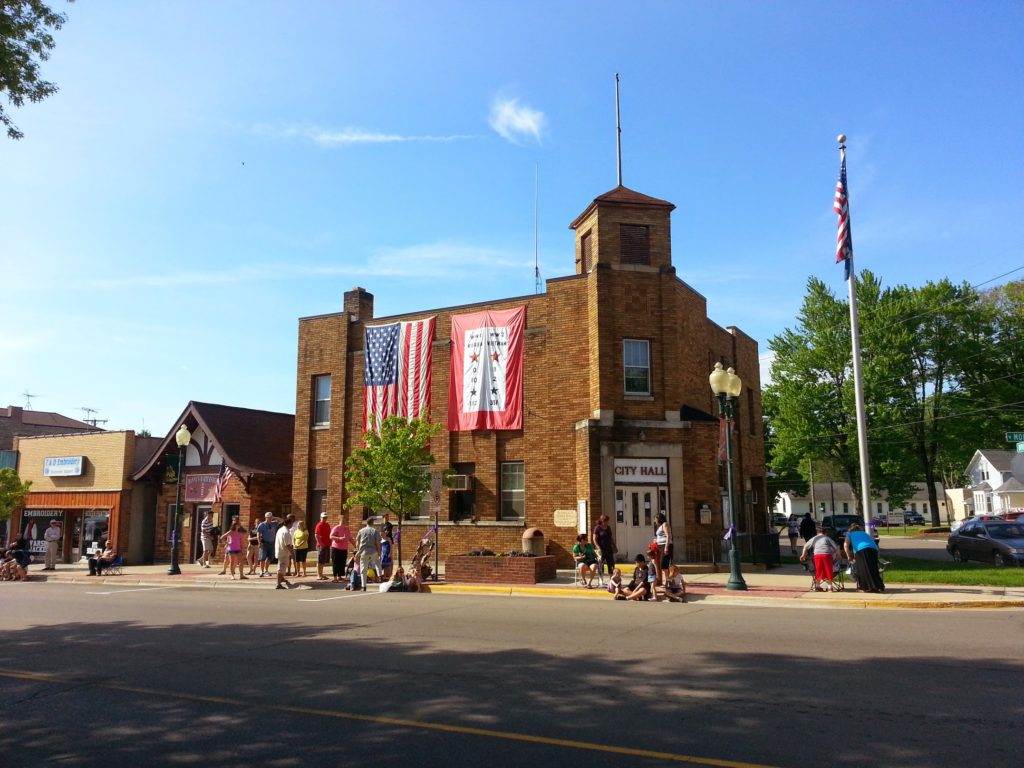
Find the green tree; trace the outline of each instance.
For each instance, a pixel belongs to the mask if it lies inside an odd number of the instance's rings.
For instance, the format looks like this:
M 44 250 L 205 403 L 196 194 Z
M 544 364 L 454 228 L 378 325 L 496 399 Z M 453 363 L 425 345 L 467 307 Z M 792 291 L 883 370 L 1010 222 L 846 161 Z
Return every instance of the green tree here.
M 379 432 L 369 431 L 364 435 L 365 447 L 354 450 L 346 462 L 345 478 L 346 488 L 346 508 L 357 506 L 367 507 L 377 513 L 389 512 L 396 516 L 400 529 L 402 520 L 418 511 L 424 495 L 430 491 L 431 479 L 429 469 L 436 461 L 430 450 L 430 441 L 440 432 L 441 427 L 424 419 L 407 420 L 399 415 L 383 419 Z
M 55 44 L 52 31 L 60 30 L 67 18 L 65 14 L 55 12 L 41 0 L 0 0 L 0 93 L 4 93 L 10 105 L 17 107 L 23 106 L 26 100 L 37 103 L 59 90 L 54 83 L 40 79 L 40 63 L 48 58 Z M 12 139 L 21 139 L 24 135 L 14 124 L 8 112 L 0 104 L 0 122 L 6 129 L 8 137 Z
M 2 468 L 0 472 L 0 520 L 9 520 L 14 510 L 18 508 L 29 492 L 31 485 L 30 481 L 21 482 L 13 468 Z
M 891 311 L 878 331 L 878 361 L 885 375 L 876 407 L 889 410 L 891 426 L 874 431 L 873 440 L 882 443 L 889 441 L 904 445 L 917 476 L 926 482 L 932 525 L 940 525 L 938 497 L 934 482 L 941 477 L 941 466 L 955 460 L 964 465 L 977 445 L 982 421 L 973 412 L 983 404 L 970 390 L 970 383 L 977 377 L 978 363 L 992 350 L 994 335 L 990 312 L 983 307 L 976 291 L 967 284 L 955 285 L 946 279 L 915 288 L 900 285 L 887 293 Z M 969 436 L 974 436 L 966 446 L 962 441 Z
M 822 281 L 811 277 L 796 326 L 771 339 L 768 346 L 775 354 L 771 374 L 772 383 L 766 388 L 764 399 L 766 419 L 774 436 L 772 471 L 780 474 L 785 467 L 803 473 L 808 460 L 828 463 L 841 479 L 849 483 L 862 510 L 854 387 L 853 383 L 848 303 L 837 298 Z M 872 450 L 872 492 L 886 491 L 891 495 L 907 494 L 908 481 L 905 468 L 897 455 L 887 450 Z M 858 278 L 858 298 L 862 316 L 862 340 L 868 336 L 869 318 L 879 316 L 883 298 L 879 279 L 865 270 Z M 868 374 L 873 369 L 871 348 L 865 343 L 862 357 L 867 402 L 877 377 Z M 868 408 L 868 422 L 876 424 L 886 416 Z

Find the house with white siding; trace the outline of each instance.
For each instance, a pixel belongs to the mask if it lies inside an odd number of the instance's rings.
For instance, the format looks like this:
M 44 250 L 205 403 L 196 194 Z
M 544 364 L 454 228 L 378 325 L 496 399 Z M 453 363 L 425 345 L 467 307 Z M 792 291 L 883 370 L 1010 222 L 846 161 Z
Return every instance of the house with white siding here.
M 1024 508 L 1024 454 L 1019 454 L 1014 451 L 994 449 L 978 449 L 967 466 L 966 473 L 973 502 L 974 514 L 999 514 Z
M 821 519 L 824 515 L 839 514 L 857 514 L 856 498 L 849 483 L 837 482 L 814 483 L 813 500 L 810 491 L 805 496 L 783 491 L 780 495 L 773 510 L 787 517 L 793 514 L 802 516 L 809 511 L 814 519 Z M 903 504 L 895 509 L 921 513 L 927 518 L 930 514 L 927 486 L 922 482 L 912 484 L 915 490 L 913 495 Z M 872 516 L 888 513 L 891 509 L 886 493 L 878 497 L 873 497 L 869 505 Z M 936 490 L 939 506 L 940 521 L 948 521 L 949 506 L 943 484 L 936 481 Z

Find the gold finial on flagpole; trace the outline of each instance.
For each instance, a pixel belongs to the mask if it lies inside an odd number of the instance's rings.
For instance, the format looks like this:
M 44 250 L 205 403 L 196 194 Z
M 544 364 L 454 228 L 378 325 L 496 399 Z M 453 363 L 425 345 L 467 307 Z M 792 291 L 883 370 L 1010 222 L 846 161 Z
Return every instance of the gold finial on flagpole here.
M 839 143 L 841 148 L 845 148 L 845 143 L 847 139 L 845 134 L 840 134 L 837 136 L 837 140 Z

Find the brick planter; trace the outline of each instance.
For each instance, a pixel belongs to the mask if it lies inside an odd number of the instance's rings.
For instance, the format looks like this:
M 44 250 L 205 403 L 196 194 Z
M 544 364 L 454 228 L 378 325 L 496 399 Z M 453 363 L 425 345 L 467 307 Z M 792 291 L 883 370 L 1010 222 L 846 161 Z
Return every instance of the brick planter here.
M 445 562 L 445 581 L 449 583 L 532 584 L 548 580 L 553 580 L 556 576 L 556 558 L 552 556 L 530 557 L 517 557 L 475 556 L 461 555 L 447 558 Z

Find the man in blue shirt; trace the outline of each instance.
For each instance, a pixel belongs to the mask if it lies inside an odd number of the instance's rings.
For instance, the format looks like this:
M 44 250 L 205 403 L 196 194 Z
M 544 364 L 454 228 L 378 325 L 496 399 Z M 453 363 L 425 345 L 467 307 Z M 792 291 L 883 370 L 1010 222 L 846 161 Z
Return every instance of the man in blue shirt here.
M 271 576 L 269 569 L 271 563 L 275 561 L 275 538 L 278 525 L 274 520 L 272 512 L 267 512 L 264 517 L 264 521 L 259 524 L 256 529 L 259 535 L 260 547 L 259 557 L 260 567 L 260 578 Z

